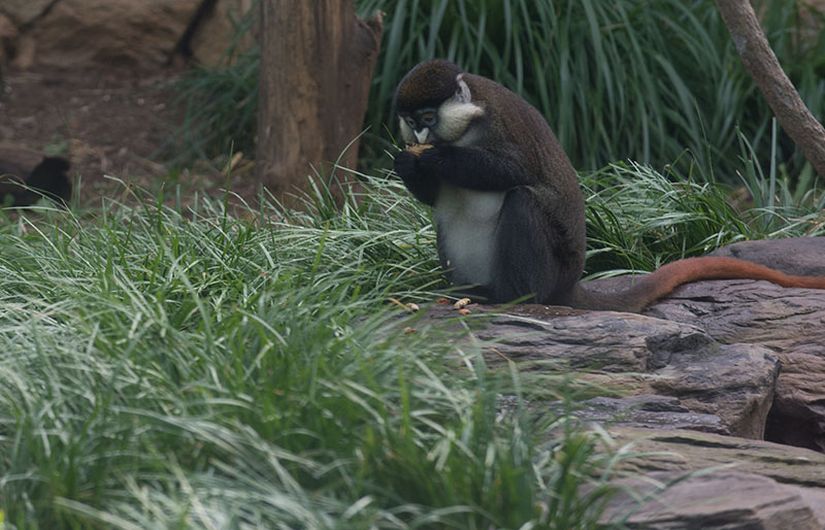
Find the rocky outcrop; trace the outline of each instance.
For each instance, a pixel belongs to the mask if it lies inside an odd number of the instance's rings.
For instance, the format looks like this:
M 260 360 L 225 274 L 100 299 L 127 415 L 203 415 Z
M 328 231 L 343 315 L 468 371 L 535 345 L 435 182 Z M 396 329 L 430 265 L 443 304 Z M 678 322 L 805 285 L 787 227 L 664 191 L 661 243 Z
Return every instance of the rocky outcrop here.
M 773 530 L 825 528 L 825 455 L 813 451 L 766 442 L 690 431 L 613 428 L 610 432 L 613 443 L 624 448 L 630 456 L 622 459 L 619 468 L 634 478 L 618 480 L 616 484 L 636 494 L 632 499 L 626 491 L 612 499 L 604 520 L 621 518 L 628 513 L 628 528 L 651 529 L 700 528 L 704 530 L 741 528 Z
M 4 0 L 0 5 L 0 13 L 10 18 L 17 26 L 24 27 L 29 26 L 45 13 L 50 6 L 55 3 L 55 0 Z
M 825 451 L 825 334 L 825 294 L 821 290 L 785 289 L 766 282 L 738 281 L 702 282 L 685 286 L 647 311 L 648 315 L 698 327 L 723 344 L 745 344 L 760 345 L 770 349 L 782 365 L 775 392 L 774 404 L 767 421 L 766 438 L 773 441 Z M 800 238 L 787 240 L 746 242 L 725 248 L 718 253 L 755 261 L 793 274 L 812 275 L 825 275 L 825 238 Z
M 621 469 L 632 474 L 656 471 L 681 472 L 698 472 L 714 468 L 728 468 L 743 472 L 769 477 L 781 483 L 825 491 L 825 454 L 807 449 L 787 446 L 770 442 L 677 429 L 657 430 L 615 426 L 608 429 L 614 446 L 630 449 L 622 460 Z
M 488 346 L 487 361 L 492 364 L 508 361 L 517 362 L 520 368 L 580 372 L 580 378 L 604 389 L 603 395 L 581 403 L 580 417 L 609 424 L 643 427 L 676 427 L 778 442 L 825 451 L 825 292 L 811 289 L 788 289 L 763 281 L 740 280 L 698 282 L 682 287 L 640 315 L 611 312 L 589 312 L 536 305 L 519 305 L 506 310 L 472 305 L 471 312 L 490 315 L 475 334 Z M 775 241 L 745 242 L 720 250 L 718 254 L 752 260 L 793 274 L 825 276 L 825 238 L 801 238 Z M 593 289 L 615 290 L 633 279 L 622 278 L 590 284 Z M 456 312 L 442 306 L 431 309 L 430 318 L 454 316 Z
M 697 327 L 645 316 L 610 312 L 572 312 L 566 315 L 551 308 L 548 315 L 542 306 L 517 306 L 505 314 L 493 316 L 488 326 L 478 331 L 478 338 L 493 345 L 487 355 L 488 362 L 494 364 L 505 359 L 518 363 L 522 368 L 582 372 L 582 378 L 608 390 L 613 396 L 583 402 L 584 410 L 594 413 L 593 419 L 605 420 L 610 409 L 620 412 L 612 421 L 628 425 L 674 424 L 697 429 L 759 439 L 763 434 L 766 418 L 774 397 L 775 382 L 779 371 L 777 359 L 768 349 L 758 345 L 721 345 Z
M 611 504 L 607 514 L 614 519 L 625 513 L 628 528 L 661 529 L 820 529 L 825 528 L 825 385 L 825 291 L 780 287 L 766 282 L 741 280 L 699 282 L 681 287 L 640 315 L 610 312 L 585 312 L 564 308 L 529 305 L 501 308 L 469 306 L 470 315 L 461 317 L 449 305 L 430 308 L 428 318 L 463 318 L 483 346 L 486 361 L 493 367 L 516 363 L 520 369 L 578 373 L 577 381 L 589 383 L 590 398 L 575 404 L 574 414 L 584 423 L 599 423 L 613 435 L 613 449 L 624 446 L 622 468 L 637 478 L 619 483 L 651 496 L 640 505 L 631 497 L 619 495 Z M 794 274 L 825 275 L 825 238 L 801 238 L 788 240 L 739 243 L 717 253 L 757 262 Z M 593 289 L 616 290 L 634 279 L 621 278 L 591 283 Z M 532 406 L 556 407 L 555 402 Z
M 646 474 L 644 480 L 639 478 L 617 481 L 616 485 L 621 487 L 621 493 L 610 501 L 603 517 L 603 523 L 622 521 L 625 528 L 650 530 L 679 529 L 724 530 L 739 529 L 746 530 L 822 530 L 825 525 L 821 506 L 825 505 L 825 493 L 791 487 L 759 475 L 726 471 L 686 476 L 680 473 L 655 472 Z
M 39 66 L 66 68 L 108 67 L 115 66 L 146 70 L 166 66 L 182 53 L 211 66 L 218 65 L 235 37 L 236 23 L 252 8 L 253 0 L 144 0 L 136 2 L 129 0 L 1 0 L 0 5 L 0 66 L 11 59 L 20 68 Z
M 713 255 L 733 257 L 763 264 L 790 274 L 799 275 L 825 275 L 825 260 L 822 253 L 825 252 L 825 238 L 804 237 L 773 240 L 762 240 L 741 242 L 729 245 L 711 253 Z
M 139 2 L 128 0 L 58 0 L 24 36 L 36 43 L 35 56 L 37 64 L 61 67 L 80 64 L 119 65 L 133 67 L 164 65 L 170 60 L 182 35 L 201 0 L 146 0 Z

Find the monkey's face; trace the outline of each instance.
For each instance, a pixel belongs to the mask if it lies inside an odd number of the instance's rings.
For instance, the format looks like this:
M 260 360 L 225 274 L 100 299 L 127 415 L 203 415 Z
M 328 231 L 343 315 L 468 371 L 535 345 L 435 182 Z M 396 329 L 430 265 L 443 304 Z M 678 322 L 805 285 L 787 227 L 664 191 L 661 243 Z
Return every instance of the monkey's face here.
M 407 144 L 444 144 L 457 142 L 464 136 L 473 120 L 484 113 L 483 109 L 472 101 L 471 91 L 459 68 L 455 65 L 446 61 L 436 60 L 423 63 L 412 69 L 400 83 L 396 93 L 396 102 L 400 123 L 401 136 Z
M 438 116 L 438 108 L 426 107 L 428 108 L 417 109 L 408 113 L 399 113 L 400 123 L 402 135 L 407 143 L 415 143 L 422 144 L 433 143 L 433 137 L 437 136 Z M 415 141 L 411 141 L 414 137 Z
M 472 102 L 471 91 L 459 74 L 455 81 L 457 89 L 451 97 L 443 101 L 436 107 L 426 106 L 399 113 L 401 134 L 407 144 L 446 144 L 458 142 L 464 137 L 474 120 L 484 114 L 483 108 Z

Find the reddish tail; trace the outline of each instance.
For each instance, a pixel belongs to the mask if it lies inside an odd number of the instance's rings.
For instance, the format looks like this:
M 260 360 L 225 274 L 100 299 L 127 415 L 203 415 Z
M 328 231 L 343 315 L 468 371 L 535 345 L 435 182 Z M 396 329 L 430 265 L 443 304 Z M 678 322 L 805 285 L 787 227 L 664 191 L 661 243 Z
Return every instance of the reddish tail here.
M 791 287 L 825 289 L 825 276 L 801 276 L 789 275 L 774 269 L 748 261 L 725 257 L 699 257 L 685 259 L 667 264 L 650 274 L 642 277 L 630 288 L 620 293 L 598 293 L 587 290 L 580 286 L 574 296 L 573 305 L 580 308 L 591 309 L 600 309 L 639 312 L 651 303 L 668 294 L 681 285 L 701 280 L 740 279 L 766 280 L 784 287 Z

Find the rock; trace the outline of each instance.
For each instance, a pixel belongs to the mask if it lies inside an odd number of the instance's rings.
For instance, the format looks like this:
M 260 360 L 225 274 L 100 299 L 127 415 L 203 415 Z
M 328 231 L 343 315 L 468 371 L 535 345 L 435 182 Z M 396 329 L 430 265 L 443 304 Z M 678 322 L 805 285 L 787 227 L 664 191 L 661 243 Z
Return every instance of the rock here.
M 778 382 L 773 407 L 768 415 L 766 429 L 766 439 L 777 442 L 821 451 L 825 451 L 825 409 L 823 405 L 825 373 L 825 359 L 822 355 L 796 354 L 788 355 L 780 354 L 782 361 L 782 370 Z
M 624 374 L 624 378 L 601 379 L 610 389 L 622 395 L 657 395 L 677 398 L 677 402 L 671 402 L 671 412 L 682 418 L 677 423 L 715 432 L 725 432 L 751 438 L 762 438 L 779 368 L 776 358 L 766 348 L 740 345 L 721 346 L 696 328 L 639 315 L 611 312 L 584 312 L 574 315 L 558 315 L 537 319 L 542 306 L 520 306 L 493 318 L 488 326 L 478 332 L 478 338 L 495 344 L 495 350 L 488 360 L 493 364 L 503 356 L 521 364 L 542 366 L 546 369 L 583 370 L 591 374 Z M 674 406 L 682 407 L 688 416 L 678 414 Z M 639 425 L 649 424 L 654 418 L 647 416 Z M 721 425 L 706 416 L 717 416 Z M 614 419 L 627 424 L 627 420 Z
M 442 306 L 425 307 L 426 318 L 454 319 L 471 330 L 491 369 L 514 362 L 523 371 L 576 373 L 576 381 L 587 383 L 590 397 L 573 404 L 573 414 L 583 422 L 607 426 L 606 444 L 619 455 L 619 469 L 633 478 L 616 483 L 652 496 L 639 507 L 631 496 L 621 495 L 610 501 L 607 516 L 629 514 L 624 527 L 643 529 L 825 529 L 825 434 L 825 291 L 784 288 L 760 280 L 702 281 L 681 287 L 640 315 L 531 305 L 498 308 L 470 305 L 470 318 L 458 317 L 456 311 Z M 793 274 L 825 275 L 825 238 L 800 238 L 779 241 L 738 243 L 717 253 L 758 262 Z M 615 290 L 635 280 L 631 277 L 591 283 L 594 289 Z M 500 408 L 502 415 L 519 408 L 502 397 Z M 561 407 L 559 403 L 530 402 L 529 407 Z M 819 451 L 762 441 L 762 437 Z M 660 492 L 655 484 L 671 485 Z
M 11 19 L 19 26 L 25 26 L 30 24 L 43 14 L 49 6 L 55 0 L 3 0 L 0 4 L 0 14 L 6 15 Z
M 657 395 L 639 395 L 624 398 L 598 397 L 586 400 L 572 411 L 573 415 L 588 422 L 596 422 L 603 425 L 665 429 L 687 429 L 720 434 L 730 434 L 730 429 L 726 427 L 718 415 L 694 412 L 680 402 L 679 398 Z
M 821 325 L 825 309 L 825 291 L 810 289 L 787 289 L 767 282 L 746 280 L 726 280 L 724 281 L 698 282 L 683 286 L 645 311 L 646 315 L 689 324 L 704 330 L 713 337 L 726 343 L 739 342 L 758 342 L 776 351 L 793 351 L 816 355 L 825 343 L 825 329 Z
M 685 529 L 718 530 L 823 530 L 825 520 L 818 516 L 819 506 L 825 504 L 825 493 L 807 491 L 810 495 L 802 494 L 799 489 L 781 484 L 771 479 L 757 475 L 726 470 L 705 474 L 687 475 L 664 472 L 649 473 L 643 478 L 625 479 L 615 483 L 623 489 L 608 504 L 602 519 L 604 523 L 618 520 L 623 522 L 625 528 L 659 530 Z
M 566 368 L 584 368 L 606 372 L 644 372 L 667 365 L 674 349 L 696 349 L 708 346 L 714 342 L 699 329 L 644 316 L 609 312 L 575 312 L 570 315 L 542 314 L 543 306 L 521 305 L 493 317 L 488 326 L 478 332 L 479 338 L 495 343 L 496 350 L 505 357 L 524 365 L 532 363 L 562 365 Z
M 508 307 L 500 314 L 484 319 L 485 325 L 477 330 L 477 337 L 490 344 L 486 359 L 492 366 L 505 360 L 515 362 L 523 370 L 578 371 L 581 380 L 603 388 L 602 396 L 584 402 L 578 414 L 582 420 L 649 428 L 666 426 L 770 440 L 825 451 L 825 325 L 825 293 L 821 290 L 784 288 L 761 280 L 701 281 L 681 287 L 640 315 L 606 312 L 590 312 L 535 305 Z M 755 261 L 793 274 L 825 276 L 825 238 L 796 238 L 787 240 L 742 242 L 720 250 L 717 254 Z M 633 277 L 591 282 L 591 289 L 621 290 Z M 494 313 L 496 308 L 473 306 L 472 313 Z M 437 309 L 444 316 L 455 314 L 447 310 Z
M 212 11 L 207 14 L 196 28 L 190 43 L 190 48 L 193 59 L 202 65 L 209 67 L 218 67 L 227 63 L 227 52 L 234 43 L 237 47 L 236 54 L 250 49 L 254 44 L 254 39 L 251 32 L 241 37 L 235 42 L 238 25 L 242 22 L 243 18 L 255 5 L 254 0 L 218 0 Z
M 729 245 L 711 253 L 710 255 L 733 257 L 758 263 L 795 275 L 825 275 L 825 237 L 802 237 L 785 239 L 746 241 Z
M 795 448 L 767 442 L 682 430 L 658 430 L 623 428 L 610 428 L 610 450 L 624 454 L 618 464 L 618 471 L 633 477 L 616 481 L 617 486 L 627 488 L 636 493 L 635 499 L 622 492 L 609 502 L 604 520 L 631 513 L 626 527 L 644 529 L 791 529 L 825 528 L 825 455 L 805 449 Z M 641 508 L 636 499 L 647 497 Z
M 740 343 L 759 344 L 772 350 L 783 366 L 778 380 L 774 405 L 769 415 L 766 435 L 769 440 L 825 451 L 825 387 L 822 383 L 825 379 L 825 295 L 822 290 L 786 289 L 766 282 L 742 281 L 699 282 L 682 287 L 667 298 L 650 307 L 644 314 L 692 325 L 704 330 L 713 338 L 725 344 Z M 796 268 L 800 273 L 809 270 L 816 271 L 821 266 L 797 249 L 800 261 L 808 269 Z M 762 262 L 778 268 L 785 266 L 782 262 L 764 258 Z
M 103 66 L 144 67 L 164 66 L 169 62 L 191 18 L 200 4 L 200 0 L 146 0 L 139 2 L 128 0 L 59 0 L 37 22 L 27 34 L 36 43 L 35 62 L 43 65 L 66 68 L 75 68 L 85 65 L 95 64 Z
M 694 412 L 717 415 L 733 435 L 762 440 L 767 416 L 773 401 L 779 368 L 776 357 L 763 347 L 747 345 L 721 346 L 715 343 L 705 348 L 699 349 L 675 350 L 667 365 L 654 372 L 655 378 L 651 382 L 651 387 L 657 394 L 678 397 L 682 405 Z
M 824 451 L 825 445 L 825 393 L 825 329 L 825 294 L 822 290 L 785 288 L 764 281 L 732 280 L 699 282 L 684 286 L 646 310 L 645 315 L 695 326 L 723 344 L 757 344 L 769 348 L 780 361 L 782 368 L 778 381 L 774 403 L 768 416 L 765 435 L 768 440 Z M 804 275 L 825 275 L 825 237 L 804 237 L 791 239 L 741 242 L 715 251 L 715 255 L 735 257 L 763 264 L 791 274 Z M 591 288 L 610 291 L 620 289 L 634 280 L 631 276 L 591 282 Z
M 696 327 L 638 315 L 613 312 L 584 312 L 534 305 L 522 305 L 506 309 L 508 313 L 496 314 L 494 308 L 473 306 L 473 313 L 492 313 L 475 332 L 476 337 L 489 346 L 484 356 L 492 367 L 506 360 L 517 363 L 521 370 L 578 371 L 584 380 L 603 388 L 609 399 L 590 401 L 578 415 L 583 420 L 641 426 L 660 426 L 670 421 L 682 427 L 754 438 L 762 438 L 767 414 L 773 399 L 779 366 L 775 357 L 766 348 L 756 345 L 720 345 Z M 454 309 L 434 306 L 428 309 L 428 318 L 458 318 Z
M 0 13 L 0 69 L 8 62 L 12 55 L 14 48 L 14 44 L 18 36 L 18 31 L 16 26 L 11 19 Z
M 699 471 L 714 467 L 735 465 L 736 470 L 768 477 L 782 483 L 825 491 L 825 455 L 811 450 L 768 442 L 686 430 L 659 430 L 619 427 L 613 427 L 608 430 L 613 439 L 613 447 L 627 447 L 625 454 L 633 453 L 632 457 L 622 459 L 620 468 L 627 473 L 642 473 L 656 471 Z

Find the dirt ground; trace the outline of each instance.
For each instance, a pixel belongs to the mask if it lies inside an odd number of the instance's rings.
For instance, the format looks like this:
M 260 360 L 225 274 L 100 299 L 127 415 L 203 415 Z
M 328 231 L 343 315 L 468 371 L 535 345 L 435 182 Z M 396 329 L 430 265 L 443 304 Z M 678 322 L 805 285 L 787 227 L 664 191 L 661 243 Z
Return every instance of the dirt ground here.
M 163 187 L 169 188 L 179 184 L 184 194 L 190 196 L 197 190 L 217 195 L 228 185 L 232 190 L 245 196 L 254 195 L 256 187 L 237 173 L 229 182 L 220 170 L 199 163 L 196 171 L 171 172 L 161 157 L 161 149 L 174 141 L 174 133 L 180 121 L 180 111 L 174 104 L 174 82 L 183 71 L 170 69 L 150 75 L 108 71 L 69 71 L 37 70 L 5 72 L 0 99 L 0 160 L 31 169 L 44 155 L 62 155 L 72 162 L 71 175 L 75 184 L 78 204 L 86 206 L 100 205 L 103 196 L 126 201 L 130 195 L 129 186 L 135 186 L 155 193 Z

